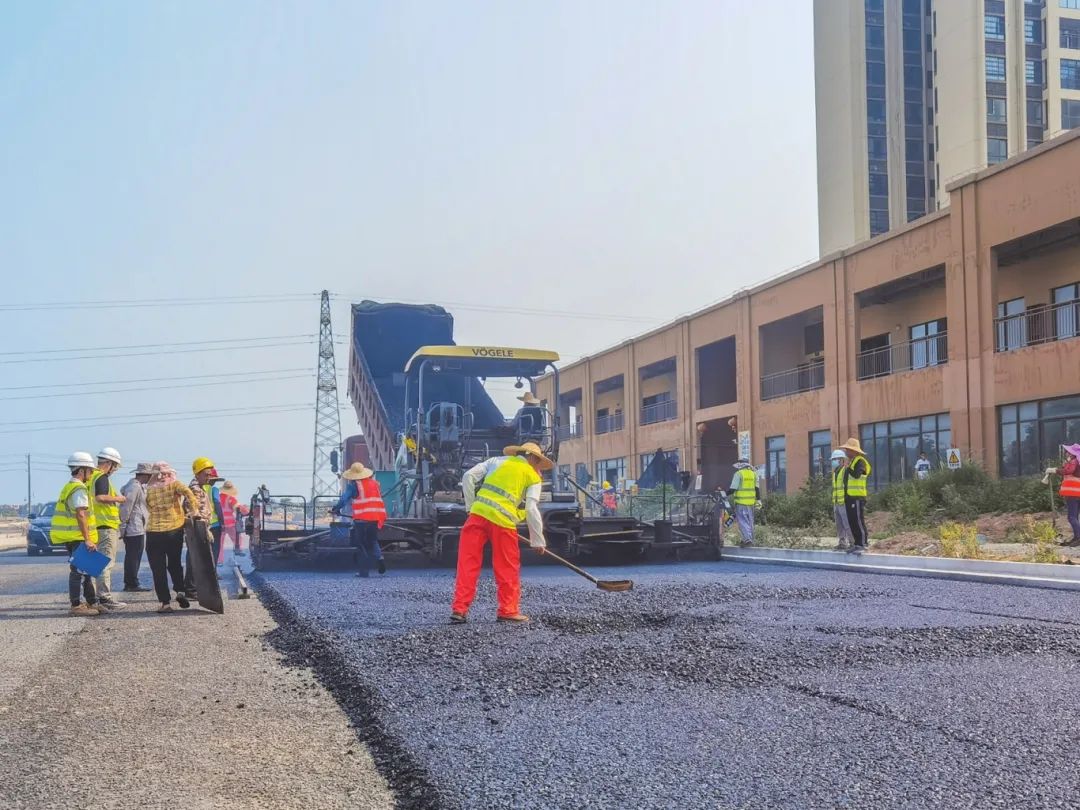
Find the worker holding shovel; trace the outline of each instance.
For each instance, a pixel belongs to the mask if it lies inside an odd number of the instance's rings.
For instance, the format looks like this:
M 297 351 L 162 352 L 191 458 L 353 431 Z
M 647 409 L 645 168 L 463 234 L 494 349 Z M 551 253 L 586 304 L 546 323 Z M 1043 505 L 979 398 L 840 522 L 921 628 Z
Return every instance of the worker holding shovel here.
M 469 514 L 460 534 L 455 590 L 450 621 L 457 624 L 466 622 L 469 608 L 475 596 L 485 544 L 492 543 L 492 560 L 497 589 L 498 605 L 497 621 L 524 624 L 530 620 L 519 611 L 520 585 L 520 553 L 517 525 L 524 522 L 528 525 L 530 546 L 539 553 L 544 554 L 546 545 L 539 505 L 542 486 L 541 473 L 552 469 L 554 464 L 534 442 L 505 447 L 503 457 L 490 458 L 466 472 L 462 481 L 465 506 Z

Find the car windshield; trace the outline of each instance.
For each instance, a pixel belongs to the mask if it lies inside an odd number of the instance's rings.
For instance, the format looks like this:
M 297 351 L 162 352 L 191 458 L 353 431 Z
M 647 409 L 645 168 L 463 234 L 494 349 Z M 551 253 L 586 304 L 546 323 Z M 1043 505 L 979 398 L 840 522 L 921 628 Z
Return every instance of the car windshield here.
M 50 517 L 54 514 L 55 510 L 55 502 L 49 502 L 43 507 L 38 516 L 41 517 Z

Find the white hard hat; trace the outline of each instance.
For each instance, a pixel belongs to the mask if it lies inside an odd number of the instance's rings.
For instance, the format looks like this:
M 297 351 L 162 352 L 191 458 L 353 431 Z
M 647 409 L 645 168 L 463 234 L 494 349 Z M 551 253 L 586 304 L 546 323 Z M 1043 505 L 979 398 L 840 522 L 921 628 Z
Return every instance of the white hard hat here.
M 121 456 L 115 448 L 109 447 L 105 447 L 98 452 L 97 457 L 100 461 L 102 459 L 113 462 L 119 466 L 122 462 Z
M 832 451 L 831 458 L 832 460 L 843 459 L 847 457 L 845 452 L 843 450 L 837 449 Z
M 67 465 L 70 468 L 93 468 L 96 466 L 93 458 L 88 452 L 76 451 L 68 458 Z

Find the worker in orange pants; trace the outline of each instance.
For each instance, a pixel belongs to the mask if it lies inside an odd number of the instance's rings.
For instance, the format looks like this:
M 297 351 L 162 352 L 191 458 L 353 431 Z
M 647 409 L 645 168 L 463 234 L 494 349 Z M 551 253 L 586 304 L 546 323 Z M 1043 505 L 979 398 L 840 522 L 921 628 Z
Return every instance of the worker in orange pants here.
M 553 462 L 545 457 L 538 445 L 529 442 L 519 446 L 509 446 L 504 449 L 504 456 L 491 458 L 469 470 L 463 478 L 462 487 L 469 516 L 460 535 L 454 600 L 452 606 L 451 623 L 464 623 L 475 595 L 485 545 L 490 541 L 498 599 L 497 621 L 526 624 L 528 617 L 520 613 L 520 555 L 517 525 L 523 522 L 528 525 L 530 546 L 541 555 L 546 547 L 539 505 L 542 482 L 540 473 L 553 468 Z

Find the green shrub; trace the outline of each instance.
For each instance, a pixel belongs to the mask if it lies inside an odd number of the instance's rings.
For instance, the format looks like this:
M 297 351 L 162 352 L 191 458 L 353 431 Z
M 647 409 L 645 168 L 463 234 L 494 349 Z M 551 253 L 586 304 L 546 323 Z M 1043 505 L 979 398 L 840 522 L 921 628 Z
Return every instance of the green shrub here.
M 807 480 L 797 492 L 791 495 L 769 493 L 763 499 L 762 515 L 764 522 L 771 526 L 806 529 L 815 528 L 831 534 L 832 526 L 831 480 L 821 476 L 813 476 Z
M 942 557 L 976 559 L 980 558 L 980 550 L 978 545 L 976 527 L 971 524 L 964 524 L 951 521 L 942 524 L 939 530 Z
M 912 530 L 926 526 L 929 522 L 931 506 L 930 496 L 915 482 L 906 482 L 895 487 L 897 491 L 893 498 L 892 518 L 889 523 L 889 531 L 896 532 Z

